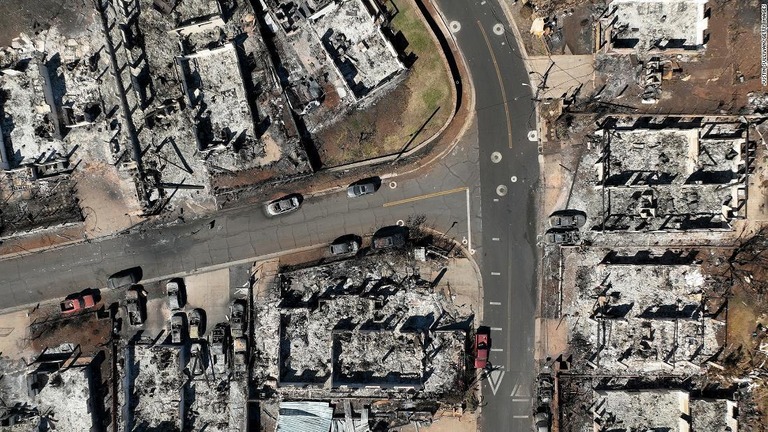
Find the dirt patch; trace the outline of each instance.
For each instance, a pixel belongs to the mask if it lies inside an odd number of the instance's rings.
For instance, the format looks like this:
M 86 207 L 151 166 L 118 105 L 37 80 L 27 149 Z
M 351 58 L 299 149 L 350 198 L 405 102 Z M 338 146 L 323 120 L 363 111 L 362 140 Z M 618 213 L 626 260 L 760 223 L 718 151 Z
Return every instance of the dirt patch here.
M 394 0 L 390 9 L 395 10 L 391 25 L 396 40 L 407 40 L 405 50 L 409 58 L 415 59 L 403 82 L 368 108 L 345 115 L 333 126 L 317 135 L 316 143 L 324 166 L 332 166 L 394 153 L 417 145 L 437 132 L 448 119 L 453 108 L 451 104 L 451 84 L 442 54 L 413 0 Z

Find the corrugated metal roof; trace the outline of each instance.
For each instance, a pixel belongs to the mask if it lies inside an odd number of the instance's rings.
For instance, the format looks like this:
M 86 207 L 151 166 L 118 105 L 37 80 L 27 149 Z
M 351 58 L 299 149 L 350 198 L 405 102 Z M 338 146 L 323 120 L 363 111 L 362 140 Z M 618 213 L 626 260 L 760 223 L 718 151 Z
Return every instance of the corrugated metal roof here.
M 301 402 L 280 402 L 279 414 L 276 432 L 330 432 L 333 410 L 333 408 L 326 402 L 299 401 Z

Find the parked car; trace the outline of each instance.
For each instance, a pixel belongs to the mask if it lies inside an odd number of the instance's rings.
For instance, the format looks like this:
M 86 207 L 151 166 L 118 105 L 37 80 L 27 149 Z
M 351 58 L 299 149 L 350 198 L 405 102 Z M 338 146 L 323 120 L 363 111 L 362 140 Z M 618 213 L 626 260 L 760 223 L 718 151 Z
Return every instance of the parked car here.
M 179 310 L 181 305 L 180 292 L 180 286 L 179 282 L 175 280 L 167 281 L 166 288 L 166 292 L 169 304 L 171 311 L 175 311 Z
M 191 339 L 195 340 L 200 338 L 201 331 L 202 325 L 202 312 L 198 309 L 194 309 L 188 313 L 189 327 L 189 334 Z
M 233 338 L 238 338 L 242 337 L 245 333 L 246 329 L 246 323 L 245 306 L 243 302 L 236 299 L 230 306 L 230 325 L 231 333 Z
M 489 335 L 485 333 L 477 333 L 475 338 L 474 351 L 475 358 L 474 365 L 476 369 L 484 369 L 487 365 L 488 358 L 489 352 Z
M 535 423 L 536 432 L 550 432 L 550 418 L 549 413 L 545 412 L 537 412 L 534 417 Z
M 382 229 L 375 234 L 372 241 L 372 245 L 373 249 L 385 249 L 405 246 L 407 238 L 406 237 L 406 231 L 403 229 Z
M 299 196 L 294 194 L 295 195 L 289 195 L 274 201 L 266 205 L 266 211 L 268 215 L 272 216 L 284 214 L 296 210 L 300 207 L 301 203 Z
M 555 230 L 551 230 L 546 233 L 546 239 L 548 243 L 562 245 L 571 245 L 575 244 L 579 242 L 580 238 L 578 231 L 574 230 L 566 231 Z
M 359 249 L 361 245 L 359 240 L 354 236 L 350 235 L 336 239 L 330 246 L 330 253 L 333 255 L 339 255 L 352 254 L 356 253 Z
M 347 192 L 348 197 L 352 198 L 375 193 L 377 191 L 381 181 L 379 178 L 371 178 L 356 182 L 348 187 Z
M 95 306 L 95 300 L 93 295 L 78 295 L 68 299 L 63 300 L 60 304 L 60 308 L 62 315 L 67 315 L 72 314 L 86 310 L 91 308 Z
M 138 283 L 139 277 L 135 268 L 124 270 L 114 274 L 108 278 L 107 285 L 108 289 L 116 289 L 126 287 Z
M 138 291 L 134 289 L 131 289 L 126 292 L 126 298 L 124 302 L 124 306 L 129 324 L 130 325 L 136 327 L 142 326 L 144 322 L 144 311 L 142 307 L 141 300 Z
M 182 334 L 184 322 L 183 323 L 183 318 L 181 314 L 176 314 L 171 317 L 171 342 L 175 344 L 180 344 L 182 341 Z
M 577 229 L 583 226 L 586 222 L 586 214 L 582 212 L 574 210 L 564 210 L 553 213 L 549 218 L 549 221 L 552 228 L 563 229 Z

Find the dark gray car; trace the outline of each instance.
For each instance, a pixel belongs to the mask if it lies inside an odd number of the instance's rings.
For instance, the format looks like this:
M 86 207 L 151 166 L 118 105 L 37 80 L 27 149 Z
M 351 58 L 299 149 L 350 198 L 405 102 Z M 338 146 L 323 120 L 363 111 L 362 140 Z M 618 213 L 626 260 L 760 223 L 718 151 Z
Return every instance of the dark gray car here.
M 562 211 L 559 211 L 552 214 L 549 219 L 551 227 L 558 229 L 577 229 L 583 226 L 586 222 L 586 215 L 582 212 L 571 210 L 566 210 Z
M 338 255 L 353 254 L 358 251 L 360 246 L 360 242 L 356 239 L 350 236 L 351 237 L 340 238 L 333 242 L 330 246 L 330 253 L 333 255 Z

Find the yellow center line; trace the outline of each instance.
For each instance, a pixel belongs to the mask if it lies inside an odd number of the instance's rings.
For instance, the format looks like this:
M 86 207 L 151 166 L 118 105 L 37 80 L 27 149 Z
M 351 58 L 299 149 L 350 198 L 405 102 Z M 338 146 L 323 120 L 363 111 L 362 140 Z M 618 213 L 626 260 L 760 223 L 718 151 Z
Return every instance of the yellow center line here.
M 501 90 L 507 126 L 508 142 L 508 147 L 512 149 L 512 133 L 511 124 L 506 92 L 503 83 L 499 67 L 497 61 L 486 32 L 478 19 L 477 24 L 480 29 L 491 56 L 492 61 L 494 65 L 498 80 Z
M 396 201 L 389 202 L 384 204 L 383 207 L 388 207 L 400 205 L 421 200 L 423 200 L 437 197 L 466 191 L 467 187 L 458 188 L 442 191 L 426 194 L 409 198 Z

